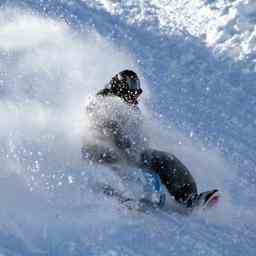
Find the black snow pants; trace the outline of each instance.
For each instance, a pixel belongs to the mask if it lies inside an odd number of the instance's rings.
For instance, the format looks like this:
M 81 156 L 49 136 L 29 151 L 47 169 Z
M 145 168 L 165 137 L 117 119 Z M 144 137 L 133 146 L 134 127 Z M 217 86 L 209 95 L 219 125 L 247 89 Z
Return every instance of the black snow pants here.
M 174 197 L 176 201 L 189 207 L 189 200 L 191 196 L 197 194 L 197 188 L 196 183 L 193 177 L 185 165 L 178 159 L 172 154 L 162 151 L 152 149 L 148 149 L 141 152 L 139 163 L 135 163 L 138 167 L 143 168 L 150 169 L 158 174 L 162 182 L 166 187 L 170 195 Z M 100 163 L 106 163 L 110 164 L 115 163 L 119 161 L 119 155 L 112 150 L 108 148 L 103 148 L 97 145 L 86 146 L 82 147 L 82 157 L 85 159 Z
M 169 192 L 175 199 L 177 202 L 185 204 L 189 206 L 188 199 L 193 195 L 197 195 L 197 188 L 196 183 L 193 177 L 189 171 L 183 163 L 173 155 L 169 153 L 162 151 L 151 149 L 143 151 L 141 155 L 140 163 L 142 167 L 147 168 L 154 171 L 159 175 L 162 182 L 166 187 Z

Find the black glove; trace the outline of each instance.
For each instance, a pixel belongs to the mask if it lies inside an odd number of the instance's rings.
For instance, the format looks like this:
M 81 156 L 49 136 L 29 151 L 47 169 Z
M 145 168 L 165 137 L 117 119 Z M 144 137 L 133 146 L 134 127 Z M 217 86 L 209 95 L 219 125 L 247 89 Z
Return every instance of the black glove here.
M 81 150 L 82 156 L 83 159 L 88 160 L 99 163 L 108 163 L 110 164 L 118 162 L 120 159 L 120 157 L 117 152 L 115 152 L 112 148 L 100 145 L 84 145 Z

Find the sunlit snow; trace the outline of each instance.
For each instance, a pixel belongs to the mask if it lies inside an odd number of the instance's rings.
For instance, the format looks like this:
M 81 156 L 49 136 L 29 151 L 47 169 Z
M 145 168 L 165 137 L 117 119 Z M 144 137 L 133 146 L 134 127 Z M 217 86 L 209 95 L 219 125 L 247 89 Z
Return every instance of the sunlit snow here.
M 1 164 L 0 179 L 0 255 L 191 255 L 255 255 L 256 249 L 255 198 L 256 142 L 255 135 L 256 123 L 255 56 L 256 46 L 255 13 L 256 7 L 254 1 L 184 1 L 167 1 L 163 0 L 145 1 L 128 0 L 40 1 L 2 1 L 0 11 L 0 114 L 1 121 L 0 134 L 0 160 Z M 183 216 L 173 211 L 154 211 L 147 213 L 128 211 L 113 199 L 103 196 L 93 185 L 101 181 L 119 184 L 120 179 L 106 167 L 91 165 L 81 160 L 81 144 L 84 137 L 91 136 L 84 113 L 84 107 L 89 96 L 94 94 L 117 72 L 125 68 L 132 68 L 140 75 L 145 93 L 141 99 L 142 111 L 145 115 L 146 129 L 155 147 L 173 152 L 188 166 L 196 180 L 200 191 L 218 187 L 223 195 L 220 205 L 208 213 Z

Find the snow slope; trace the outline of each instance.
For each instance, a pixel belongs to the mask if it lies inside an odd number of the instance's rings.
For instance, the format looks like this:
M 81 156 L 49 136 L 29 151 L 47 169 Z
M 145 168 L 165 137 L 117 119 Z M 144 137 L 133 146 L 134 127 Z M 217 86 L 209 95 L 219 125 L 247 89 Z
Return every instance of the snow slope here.
M 255 71 L 255 37 L 256 29 L 255 25 L 256 15 L 256 4 L 254 0 L 236 0 L 232 1 L 220 0 L 199 0 L 193 1 L 181 0 L 177 1 L 175 0 L 165 1 L 161 0 L 147 1 L 136 1 L 138 0 L 122 1 L 98 0 L 96 1 L 84 1 L 92 6 L 100 9 L 104 9 L 111 14 L 119 16 L 130 24 L 146 24 L 148 26 L 158 27 L 162 33 L 167 34 L 173 33 L 179 31 L 187 31 L 191 35 L 198 37 L 205 42 L 208 46 L 212 47 L 217 54 L 222 56 L 225 55 L 237 61 L 249 60 L 244 68 L 244 72 Z
M 255 20 L 254 15 L 255 5 L 253 1 L 159 1 L 113 1 L 104 0 L 90 1 L 49 1 L 9 1 L 1 1 L 0 18 L 0 115 L 2 122 L 0 129 L 1 153 L 0 192 L 0 254 L 5 255 L 204 255 L 255 255 L 256 248 L 255 201 L 255 116 L 256 91 L 254 87 L 255 76 Z M 117 178 L 105 168 L 85 165 L 80 158 L 81 137 L 85 136 L 83 109 L 84 102 L 88 95 L 94 93 L 116 72 L 127 67 L 135 69 L 141 76 L 146 90 L 142 100 L 144 112 L 153 113 L 153 121 L 149 128 L 152 139 L 157 146 L 173 152 L 188 166 L 198 182 L 200 191 L 219 186 L 223 194 L 223 201 L 219 208 L 205 215 L 186 217 L 173 213 L 159 212 L 147 214 L 136 214 L 120 209 L 117 203 L 94 192 L 92 184 L 94 180 L 108 179 L 113 181 Z

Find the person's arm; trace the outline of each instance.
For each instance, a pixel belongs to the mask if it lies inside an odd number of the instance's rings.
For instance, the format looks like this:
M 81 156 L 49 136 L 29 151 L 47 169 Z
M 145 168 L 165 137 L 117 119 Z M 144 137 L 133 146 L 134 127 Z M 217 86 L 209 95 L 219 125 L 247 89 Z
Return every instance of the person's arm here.
M 118 162 L 120 159 L 120 157 L 112 148 L 101 145 L 91 144 L 86 144 L 88 145 L 83 145 L 81 149 L 82 157 L 85 160 L 94 161 L 92 162 L 101 163 L 108 163 L 110 164 Z
M 109 121 L 104 124 L 104 128 L 107 129 L 107 133 L 113 138 L 114 143 L 119 149 L 123 150 L 131 148 L 132 144 L 132 143 L 129 138 L 122 130 L 119 124 L 115 121 Z

